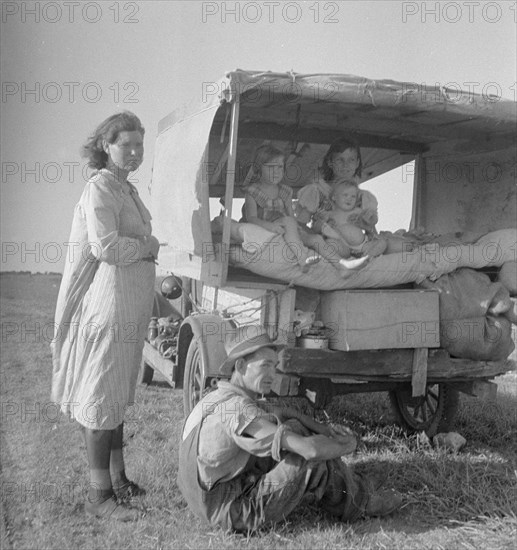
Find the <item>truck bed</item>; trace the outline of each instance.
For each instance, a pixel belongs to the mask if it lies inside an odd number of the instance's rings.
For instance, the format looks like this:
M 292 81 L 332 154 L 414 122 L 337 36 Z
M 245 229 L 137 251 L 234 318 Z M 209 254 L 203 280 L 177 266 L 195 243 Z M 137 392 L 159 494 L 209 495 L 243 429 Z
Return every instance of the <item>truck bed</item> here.
M 361 351 L 340 351 L 300 348 L 294 347 L 283 350 L 278 368 L 282 373 L 316 377 L 328 377 L 343 376 L 366 380 L 373 379 L 377 380 L 386 379 L 412 379 L 414 350 L 408 349 Z M 516 361 L 509 359 L 498 361 L 477 361 L 466 359 L 453 358 L 443 349 L 429 349 L 427 367 L 428 379 L 433 381 L 462 380 L 479 377 L 494 377 L 516 369 L 517 365 Z M 313 365 L 319 365 L 316 370 Z

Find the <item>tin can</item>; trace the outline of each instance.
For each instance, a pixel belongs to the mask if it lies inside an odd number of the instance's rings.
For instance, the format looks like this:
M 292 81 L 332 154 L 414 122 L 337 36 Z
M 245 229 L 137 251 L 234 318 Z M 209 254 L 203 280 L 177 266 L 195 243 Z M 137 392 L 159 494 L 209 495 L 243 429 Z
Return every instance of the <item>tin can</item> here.
M 297 340 L 299 347 L 306 349 L 328 349 L 329 345 L 329 340 L 327 337 L 318 335 L 305 335 L 298 338 Z

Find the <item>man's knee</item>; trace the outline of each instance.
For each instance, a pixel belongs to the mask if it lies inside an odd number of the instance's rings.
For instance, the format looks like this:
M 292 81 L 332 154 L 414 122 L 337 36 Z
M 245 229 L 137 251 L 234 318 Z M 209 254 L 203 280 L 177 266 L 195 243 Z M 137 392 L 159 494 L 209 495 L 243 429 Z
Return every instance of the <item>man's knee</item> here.
M 307 436 L 311 435 L 311 432 L 299 421 L 296 419 L 292 418 L 288 420 L 283 424 L 285 425 L 293 432 L 300 435 Z

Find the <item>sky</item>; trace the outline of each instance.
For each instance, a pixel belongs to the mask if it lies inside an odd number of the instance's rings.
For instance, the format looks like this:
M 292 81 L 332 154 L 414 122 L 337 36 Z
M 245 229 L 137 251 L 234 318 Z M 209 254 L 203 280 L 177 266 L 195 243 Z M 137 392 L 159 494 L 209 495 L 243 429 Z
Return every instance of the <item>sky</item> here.
M 340 73 L 430 85 L 437 84 L 516 100 L 517 3 L 513 1 L 486 2 L 316 1 L 277 2 L 119 1 L 18 2 L 1 1 L 0 71 L 2 83 L 1 118 L 1 156 L 2 178 L 0 185 L 2 255 L 0 271 L 18 270 L 62 272 L 73 212 L 87 179 L 84 160 L 79 155 L 80 146 L 103 119 L 126 108 L 138 115 L 145 127 L 145 161 L 132 178 L 146 204 L 151 205 L 148 190 L 158 121 L 180 105 L 201 96 L 204 84 L 219 80 L 229 70 L 240 69 L 304 73 Z M 394 230 L 408 227 L 411 207 L 411 176 L 407 168 L 364 184 L 377 195 L 380 205 L 380 229 Z

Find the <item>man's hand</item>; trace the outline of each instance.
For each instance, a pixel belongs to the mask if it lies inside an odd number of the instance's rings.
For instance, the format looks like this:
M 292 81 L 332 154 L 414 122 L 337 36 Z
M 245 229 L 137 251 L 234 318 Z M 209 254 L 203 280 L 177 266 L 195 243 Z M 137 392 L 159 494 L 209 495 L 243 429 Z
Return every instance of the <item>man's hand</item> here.
M 313 458 L 326 460 L 353 453 L 357 450 L 358 442 L 356 434 L 349 428 L 345 426 L 337 424 L 328 425 L 320 423 L 292 407 L 280 407 L 271 405 L 266 408 L 267 412 L 275 415 L 279 418 L 280 422 L 285 422 L 290 419 L 296 419 L 314 435 L 300 437 L 308 443 L 305 449 L 299 448 L 294 451 L 306 457 L 306 451 Z
M 344 436 L 340 435 L 337 437 L 328 437 L 322 434 L 316 434 L 305 438 L 312 448 L 313 450 L 313 454 L 310 458 L 317 460 L 328 460 L 349 454 L 355 451 L 357 444 L 355 437 L 348 438 Z
M 158 239 L 154 236 L 152 234 L 149 240 L 150 252 L 152 256 L 156 259 L 158 258 L 158 257 L 160 246 Z
M 345 446 L 348 450 L 346 454 L 349 454 L 355 451 L 357 448 L 358 443 L 356 434 L 349 428 L 345 426 L 339 425 L 330 425 L 329 428 L 329 437 L 336 440 Z
M 349 427 L 338 424 L 331 424 L 329 427 L 330 435 L 328 436 L 333 437 L 342 436 L 349 437 L 351 436 L 355 437 L 355 434 Z

